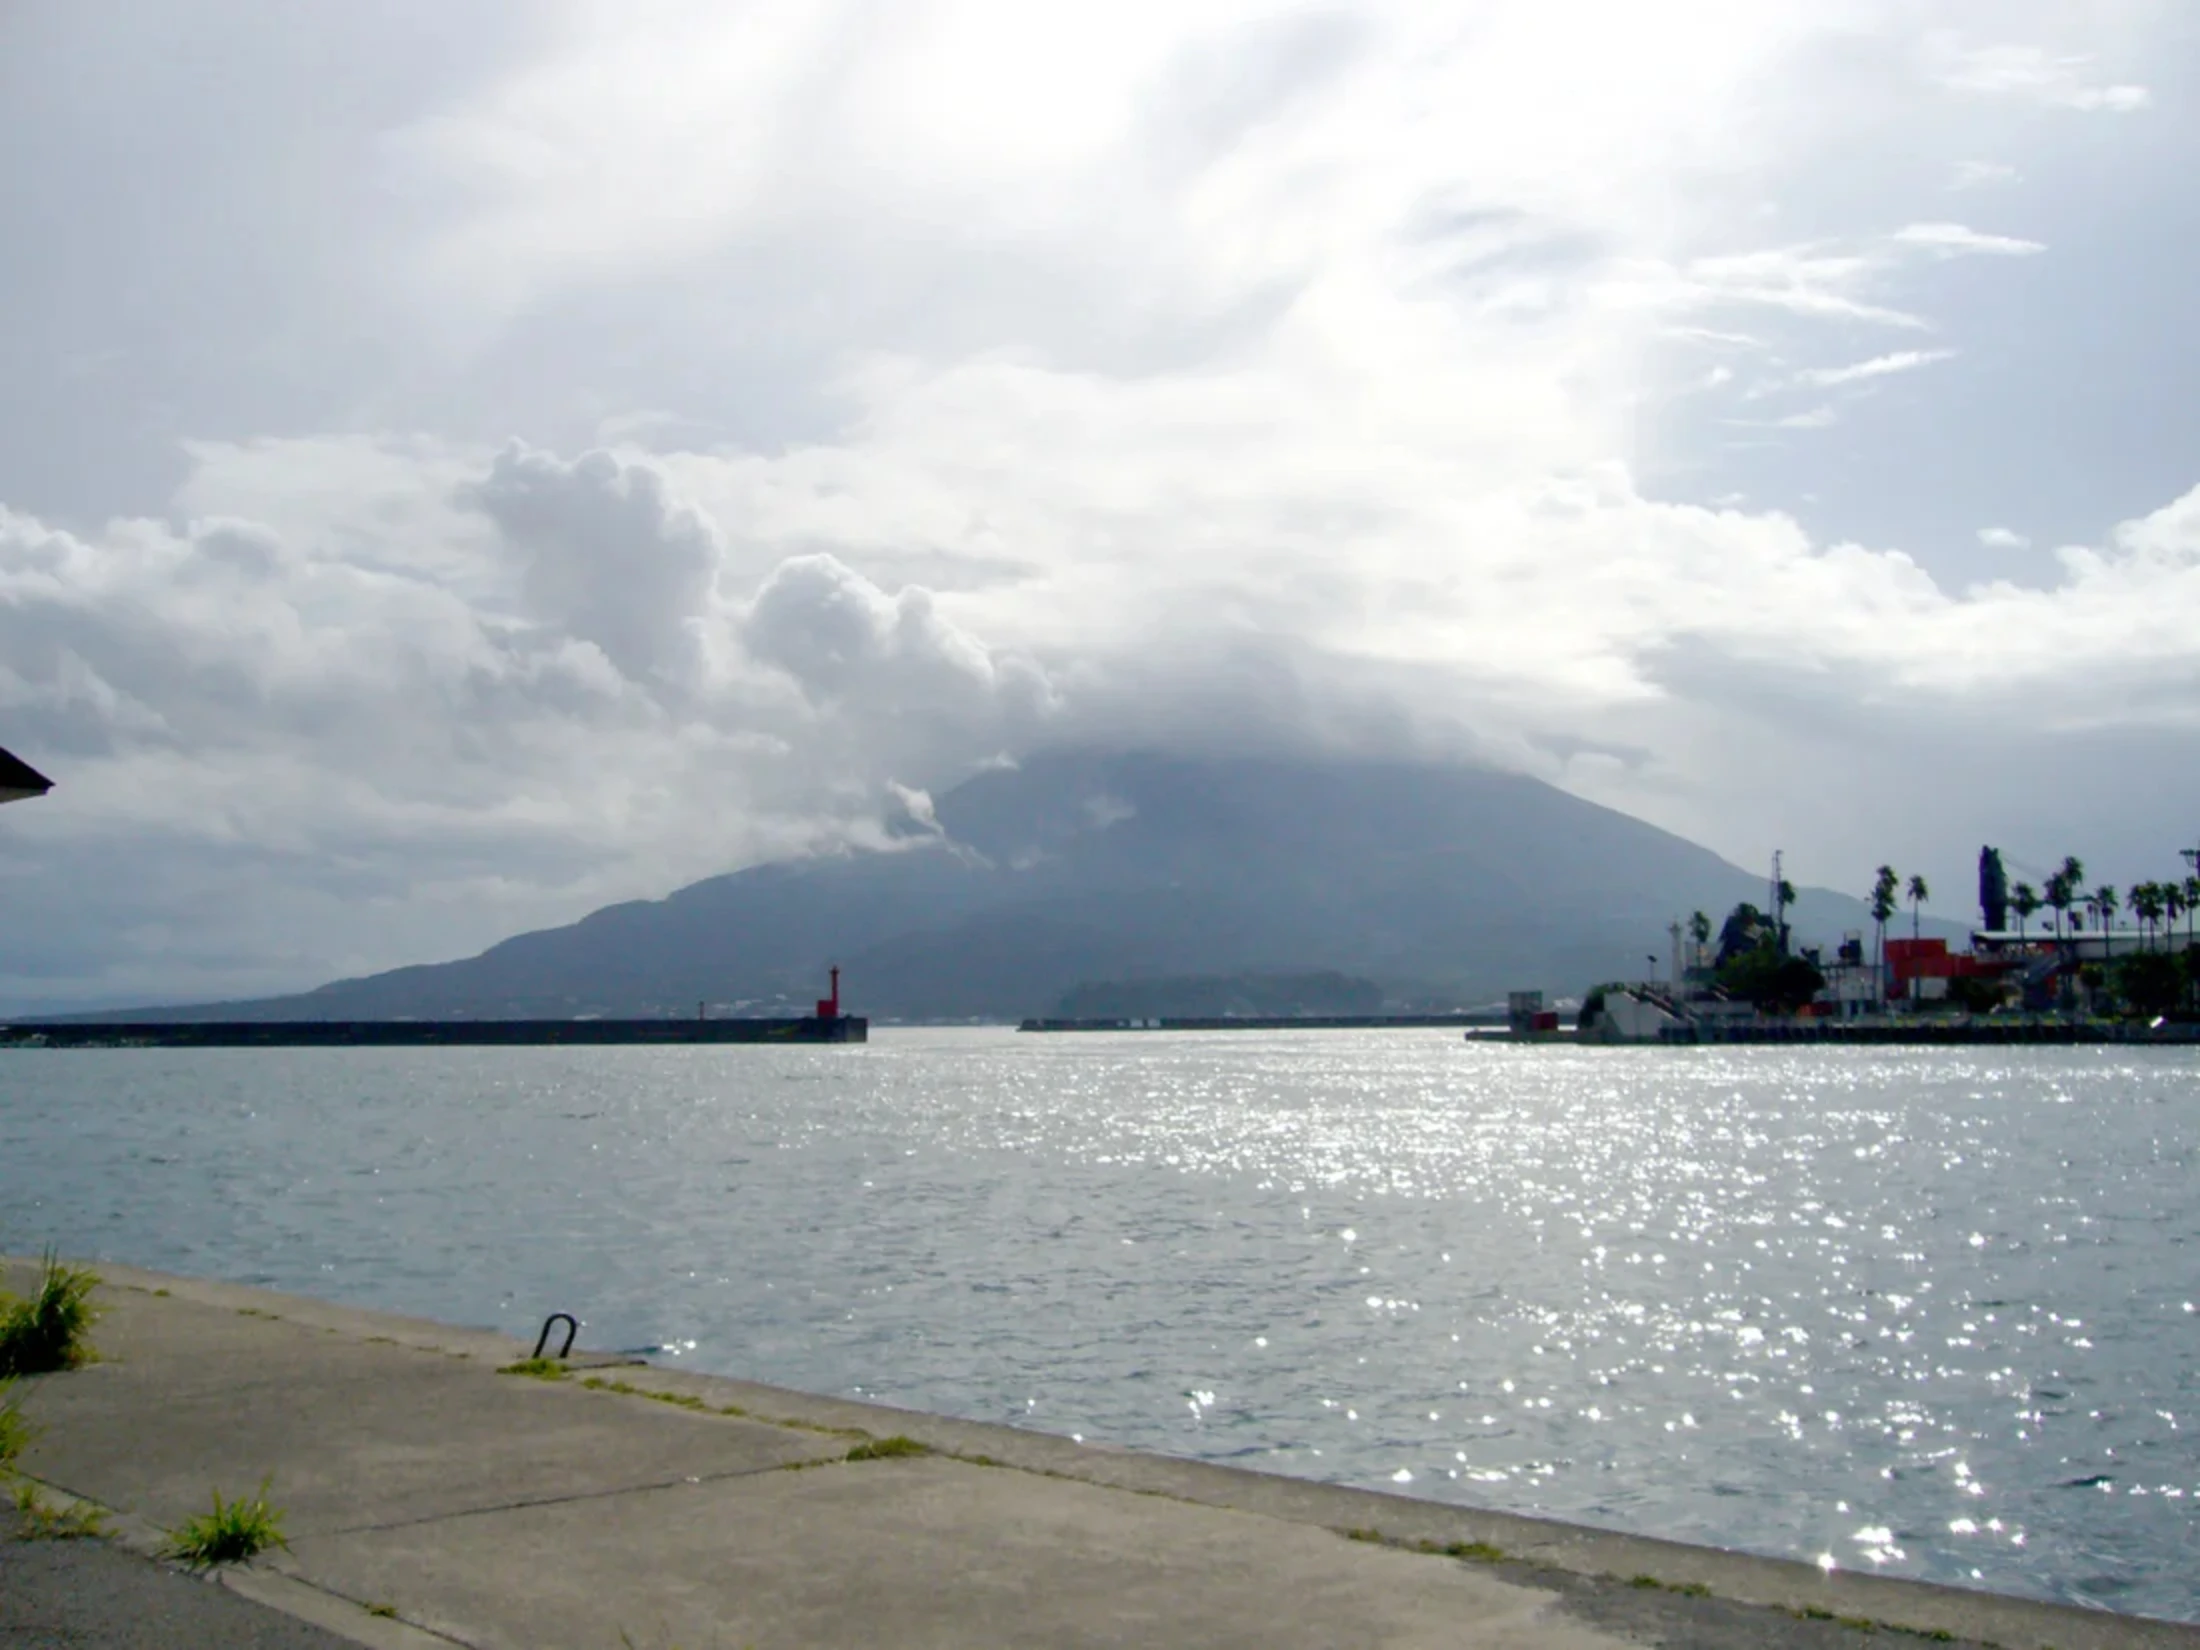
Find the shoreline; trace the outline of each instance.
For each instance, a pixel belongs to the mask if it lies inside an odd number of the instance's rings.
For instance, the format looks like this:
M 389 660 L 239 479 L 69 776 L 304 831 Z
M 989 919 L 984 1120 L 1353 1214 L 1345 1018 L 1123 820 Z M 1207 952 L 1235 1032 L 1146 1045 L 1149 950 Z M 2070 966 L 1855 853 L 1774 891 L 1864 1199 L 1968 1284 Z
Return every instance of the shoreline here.
M 1187 1633 L 1225 1576 L 1289 1608 L 1246 1642 L 1301 1643 L 1287 1628 L 1332 1596 L 1289 1602 L 1310 1573 L 1343 1598 L 1362 1584 L 1442 1615 L 1471 1601 L 1540 1599 L 1511 1645 L 1631 1644 L 1687 1626 L 1693 1643 L 1819 1643 L 1818 1631 L 1854 1636 L 1863 1626 L 2038 1650 L 2137 1645 L 2200 1648 L 2200 1627 L 1774 1559 L 1205 1463 L 590 1354 L 550 1381 L 496 1373 L 533 1349 L 510 1337 L 241 1286 L 105 1264 L 109 1324 L 94 1336 L 108 1361 L 39 1383 L 33 1415 L 47 1430 L 20 1465 L 33 1481 L 112 1510 L 125 1544 L 145 1552 L 174 1507 L 202 1506 L 207 1484 L 243 1491 L 272 1470 L 277 1501 L 302 1496 L 292 1552 L 227 1575 L 226 1584 L 365 1643 L 617 1643 L 617 1636 L 545 1638 L 514 1557 L 586 1570 L 635 1538 L 552 1510 L 619 1503 L 622 1521 L 654 1519 L 651 1551 L 611 1566 L 646 1598 L 685 1597 L 744 1549 L 722 1533 L 755 1516 L 774 1532 L 820 1517 L 827 1540 L 771 1584 L 803 1593 L 770 1623 L 754 1616 L 755 1572 L 729 1602 L 757 1643 L 841 1642 L 814 1616 L 810 1567 L 885 1563 L 875 1548 L 835 1536 L 848 1519 L 871 1519 L 874 1542 L 931 1542 L 941 1617 L 964 1634 L 908 1642 L 1002 1642 L 995 1610 L 1038 1580 L 1000 1573 L 992 1550 L 1053 1526 L 1080 1532 L 1063 1553 L 1042 1545 L 1031 1563 L 1089 1565 L 1099 1549 L 1158 1588 L 1152 1607 L 1179 1609 Z M 840 1466 L 856 1438 L 908 1438 L 918 1458 Z M 1184 1543 L 1215 1542 L 1209 1570 L 1171 1560 Z M 1076 1620 L 1039 1643 L 1142 1642 L 1083 1633 Z M 371 1615 L 360 1577 L 390 1590 L 391 1618 Z M 436 1637 L 360 1637 L 404 1623 Z M 1402 1629 L 1375 1643 L 1439 1643 Z M 740 1458 L 715 1475 L 705 1464 L 719 1450 Z M 877 1495 L 849 1504 L 858 1477 Z M 695 1505 L 698 1484 L 721 1500 Z

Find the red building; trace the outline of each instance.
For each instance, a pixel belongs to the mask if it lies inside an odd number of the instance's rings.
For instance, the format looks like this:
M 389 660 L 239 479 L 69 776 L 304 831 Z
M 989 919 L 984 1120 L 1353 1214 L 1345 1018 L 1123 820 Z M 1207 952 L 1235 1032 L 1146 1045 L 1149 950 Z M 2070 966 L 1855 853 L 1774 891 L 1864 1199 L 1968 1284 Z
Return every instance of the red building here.
M 2009 970 L 2014 960 L 1982 959 L 1970 953 L 1951 953 L 1944 938 L 1901 939 L 1889 937 L 1884 943 L 1888 974 L 1887 993 L 1891 999 L 1917 998 L 1928 999 L 1946 997 L 1951 979 L 1970 977 L 1997 978 Z M 1913 993 L 1912 981 L 1919 982 Z

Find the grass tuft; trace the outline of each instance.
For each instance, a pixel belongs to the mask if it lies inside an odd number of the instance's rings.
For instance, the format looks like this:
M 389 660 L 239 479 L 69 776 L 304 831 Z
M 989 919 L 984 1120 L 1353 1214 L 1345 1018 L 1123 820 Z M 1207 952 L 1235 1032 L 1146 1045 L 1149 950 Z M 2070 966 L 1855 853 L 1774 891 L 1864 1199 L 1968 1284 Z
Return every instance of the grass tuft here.
M 44 1501 L 34 1484 L 26 1481 L 17 1484 L 11 1498 L 19 1519 L 17 1539 L 26 1541 L 98 1539 L 109 1535 L 105 1512 L 81 1501 L 67 1508 L 58 1508 Z
M 561 1361 L 545 1357 L 532 1357 L 497 1368 L 496 1374 L 521 1376 L 550 1381 L 562 1380 L 568 1369 Z
M 218 1489 L 214 1490 L 212 1512 L 190 1518 L 171 1532 L 164 1555 L 199 1568 L 245 1562 L 270 1547 L 288 1548 L 281 1529 L 281 1513 L 266 1500 L 269 1480 L 265 1479 L 251 1498 L 240 1496 L 225 1502 Z
M 896 1435 L 882 1439 L 868 1440 L 850 1448 L 843 1459 L 851 1462 L 929 1455 L 929 1447 L 904 1435 Z
M 14 1394 L 15 1376 L 0 1377 L 0 1477 L 4 1477 L 13 1470 L 13 1463 L 38 1434 L 39 1429 L 26 1418 L 21 1407 L 21 1400 Z
M 1433 1548 L 1436 1552 L 1455 1559 L 1489 1563 L 1504 1561 L 1508 1555 L 1500 1548 L 1490 1543 L 1479 1541 L 1466 1542 L 1454 1541 Z
M 101 1313 L 89 1298 L 101 1279 L 89 1270 L 63 1266 L 50 1248 L 44 1255 L 39 1283 L 28 1300 L 0 1293 L 0 1378 L 45 1374 L 79 1367 L 95 1356 L 86 1337 Z
M 1690 1597 L 1712 1597 L 1709 1586 L 1700 1582 L 1666 1582 L 1648 1573 L 1639 1573 L 1628 1579 L 1628 1586 L 1640 1589 L 1654 1589 Z
M 1459 1560 L 1487 1563 L 1505 1562 L 1510 1556 L 1501 1548 L 1483 1541 L 1454 1541 L 1442 1543 L 1426 1538 L 1410 1542 L 1393 1538 L 1374 1526 L 1339 1530 L 1348 1541 L 1393 1546 L 1431 1556 L 1444 1556 Z

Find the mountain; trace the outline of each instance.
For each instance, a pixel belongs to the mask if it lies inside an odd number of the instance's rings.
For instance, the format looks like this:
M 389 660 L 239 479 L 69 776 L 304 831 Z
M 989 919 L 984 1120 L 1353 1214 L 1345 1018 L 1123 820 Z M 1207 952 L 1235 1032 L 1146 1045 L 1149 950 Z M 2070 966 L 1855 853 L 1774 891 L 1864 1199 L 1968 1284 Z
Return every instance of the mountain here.
M 843 966 L 849 1010 L 887 1018 L 1012 1017 L 1050 1012 L 1078 984 L 1235 973 L 1340 971 L 1378 981 L 1399 1007 L 1484 1003 L 1518 987 L 1574 994 L 1607 977 L 1642 977 L 1646 955 L 1667 953 L 1667 922 L 1700 907 L 1716 921 L 1739 899 L 1765 904 L 1765 881 L 1682 839 L 1524 776 L 1489 770 L 1373 762 L 1213 759 L 1071 750 L 979 775 L 938 798 L 932 820 L 910 821 L 900 847 L 771 864 L 697 882 L 658 900 L 611 905 L 567 927 L 518 935 L 473 958 L 337 982 L 300 996 L 161 1013 L 162 1017 L 345 1018 L 630 1015 L 796 1011 L 821 992 L 827 962 Z M 1806 890 L 1792 920 L 1806 941 L 1869 926 L 1858 900 Z

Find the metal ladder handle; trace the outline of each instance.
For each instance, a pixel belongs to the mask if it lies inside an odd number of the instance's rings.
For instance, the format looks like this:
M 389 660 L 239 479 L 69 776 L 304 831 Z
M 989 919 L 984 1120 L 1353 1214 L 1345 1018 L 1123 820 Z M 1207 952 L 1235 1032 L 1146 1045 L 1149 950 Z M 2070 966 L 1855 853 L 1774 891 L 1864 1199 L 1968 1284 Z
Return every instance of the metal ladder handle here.
M 570 1355 L 579 1327 L 577 1319 L 570 1313 L 560 1311 L 551 1313 L 545 1320 L 532 1356 L 538 1360 L 543 1358 L 554 1326 L 561 1321 L 567 1326 L 563 1342 L 555 1357 L 562 1361 Z

